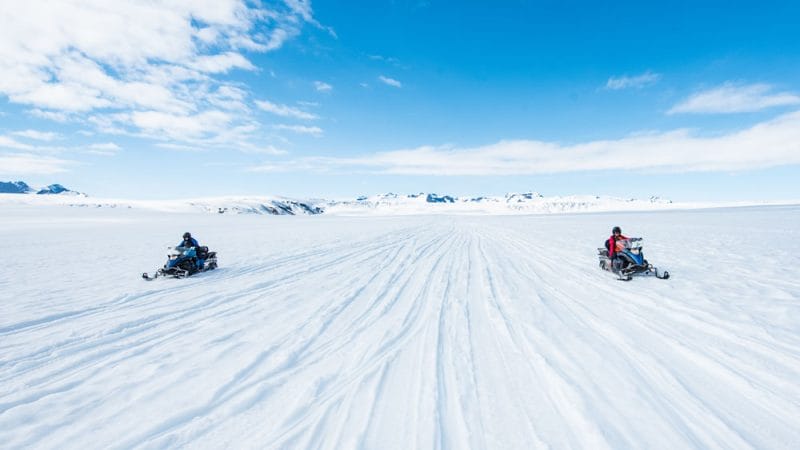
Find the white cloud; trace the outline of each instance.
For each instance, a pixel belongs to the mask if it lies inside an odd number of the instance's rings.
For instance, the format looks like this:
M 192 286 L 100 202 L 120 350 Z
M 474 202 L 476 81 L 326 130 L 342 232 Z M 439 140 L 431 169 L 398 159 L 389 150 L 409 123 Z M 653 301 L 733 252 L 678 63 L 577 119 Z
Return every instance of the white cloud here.
M 248 107 L 245 103 L 248 94 L 243 90 L 234 86 L 224 85 L 219 87 L 216 91 L 208 93 L 208 103 L 220 109 L 232 111 L 248 111 Z
M 233 52 L 227 52 L 223 54 L 198 56 L 195 60 L 190 63 L 190 67 L 206 73 L 224 73 L 236 68 L 247 70 L 255 70 L 255 66 L 241 54 Z
M 91 144 L 86 152 L 92 154 L 103 156 L 112 156 L 118 153 L 122 148 L 116 144 L 111 142 L 105 143 L 97 143 Z
M 62 123 L 69 121 L 70 117 L 67 113 L 63 112 L 49 111 L 38 109 L 32 109 L 25 112 L 33 116 Z
M 393 87 L 400 88 L 402 87 L 402 83 L 398 80 L 381 75 L 377 78 L 385 84 Z
M 190 115 L 182 115 L 151 111 L 135 111 L 129 116 L 132 123 L 146 135 L 155 136 L 165 136 L 174 140 L 185 141 L 210 137 L 223 131 L 233 122 L 233 116 L 222 111 L 210 110 L 198 114 Z
M 53 132 L 45 132 L 34 130 L 28 129 L 30 130 L 23 130 L 10 133 L 15 136 L 25 137 L 25 138 L 42 141 L 46 141 L 48 142 L 60 138 L 60 134 Z
M 259 153 L 277 156 L 282 155 L 288 154 L 288 151 L 276 147 L 271 145 L 269 145 L 253 150 L 252 153 Z
M 32 154 L 18 153 L 4 154 L 0 153 L 0 176 L 7 177 L 14 176 L 37 175 L 47 175 L 66 172 L 73 161 L 66 160 L 48 156 L 44 156 Z
M 275 50 L 283 46 L 283 44 L 291 38 L 295 34 L 281 28 L 278 28 L 272 31 L 266 44 L 263 49 L 265 51 L 270 51 Z
M 291 106 L 277 104 L 264 100 L 256 100 L 255 102 L 258 107 L 263 110 L 283 117 L 287 117 L 305 120 L 313 120 L 319 118 L 315 115 Z
M 529 140 L 503 141 L 494 144 L 472 148 L 461 148 L 445 146 L 425 146 L 412 149 L 383 152 L 352 158 L 313 157 L 273 163 L 267 168 L 261 167 L 261 171 L 283 171 L 308 170 L 350 172 L 361 171 L 390 174 L 455 176 L 459 175 L 488 176 L 543 174 L 604 170 L 671 171 L 743 171 L 778 166 L 800 164 L 800 110 L 732 133 L 711 137 L 697 136 L 686 130 L 636 135 L 613 140 L 601 140 L 571 145 Z
M 661 76 L 662 75 L 648 71 L 644 73 L 636 76 L 630 76 L 610 77 L 605 85 L 606 89 L 614 90 L 618 90 L 630 88 L 640 88 L 654 84 L 660 80 Z
M 158 146 L 157 147 L 180 152 L 201 152 L 205 149 L 194 146 L 182 144 L 168 143 L 158 143 L 154 145 Z
M 800 104 L 800 96 L 789 92 L 781 92 L 773 93 L 773 87 L 766 84 L 739 85 L 732 83 L 726 83 L 719 87 L 695 93 L 669 110 L 667 114 L 686 113 L 728 113 L 753 112 L 772 107 Z
M 318 81 L 314 81 L 314 85 L 316 90 L 320 92 L 329 92 L 333 89 L 332 85 L 329 84 L 324 82 Z
M 203 117 L 204 113 L 222 110 L 229 114 L 228 125 L 241 129 L 249 124 L 246 93 L 221 77 L 232 70 L 256 70 L 244 52 L 265 52 L 275 50 L 299 33 L 305 22 L 321 27 L 314 18 L 310 2 L 300 0 L 266 4 L 244 0 L 149 1 L 125 0 L 110 2 L 103 0 L 30 0 L 12 5 L 13 13 L 0 13 L 0 95 L 11 102 L 29 106 L 27 113 L 37 117 L 64 122 L 114 124 L 112 131 L 148 135 L 154 127 L 138 129 L 137 114 L 163 114 L 172 117 Z M 179 128 L 164 133 L 171 139 L 180 139 L 186 129 L 186 121 L 170 120 L 162 129 L 174 124 Z
M 0 148 L 7 148 L 21 150 L 28 150 L 34 148 L 31 145 L 22 143 L 13 138 L 6 136 L 0 135 Z
M 323 132 L 321 128 L 314 126 L 290 125 L 280 124 L 273 127 L 276 129 L 289 131 L 300 134 L 306 134 L 318 137 L 322 136 Z

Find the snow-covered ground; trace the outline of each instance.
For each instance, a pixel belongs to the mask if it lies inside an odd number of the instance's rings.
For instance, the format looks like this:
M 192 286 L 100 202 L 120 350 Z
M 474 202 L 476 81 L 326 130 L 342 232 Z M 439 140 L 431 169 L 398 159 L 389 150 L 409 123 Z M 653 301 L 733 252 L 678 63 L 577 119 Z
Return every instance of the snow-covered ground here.
M 8 203 L 0 206 L 0 247 L 3 257 L 0 280 L 0 448 L 373 448 L 377 449 L 684 448 L 800 448 L 800 206 L 784 206 L 678 211 L 506 216 L 441 215 L 385 217 L 300 216 L 294 217 L 189 213 L 167 214 L 145 209 L 47 207 Z M 628 235 L 644 236 L 647 259 L 672 273 L 671 280 L 639 279 L 624 284 L 597 268 L 595 252 L 615 224 Z M 138 276 L 163 264 L 166 246 L 175 245 L 186 230 L 219 253 L 220 269 L 183 280 L 144 281 Z

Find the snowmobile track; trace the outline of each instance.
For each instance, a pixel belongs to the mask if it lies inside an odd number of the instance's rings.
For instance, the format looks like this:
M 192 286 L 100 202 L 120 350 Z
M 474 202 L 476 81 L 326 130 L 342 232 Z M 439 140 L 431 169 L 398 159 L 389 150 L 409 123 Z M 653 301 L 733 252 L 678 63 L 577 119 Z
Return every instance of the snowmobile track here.
M 245 219 L 225 217 L 226 229 L 206 231 L 220 255 L 220 269 L 182 280 L 107 282 L 81 287 L 73 277 L 62 281 L 71 288 L 48 289 L 33 282 L 6 285 L 23 303 L 6 305 L 0 320 L 0 441 L 8 448 L 158 447 L 367 448 L 793 448 L 800 442 L 800 283 L 768 265 L 742 273 L 749 247 L 731 254 L 728 239 L 706 240 L 702 250 L 683 245 L 680 253 L 658 243 L 671 233 L 691 234 L 665 225 L 673 213 L 631 215 L 628 220 L 648 229 L 649 251 L 682 274 L 667 284 L 649 277 L 619 284 L 597 267 L 590 232 L 609 222 L 608 216 L 516 217 L 409 217 L 390 220 L 328 218 L 324 230 L 311 219 L 280 222 L 253 222 L 248 236 L 269 235 L 270 250 L 254 254 L 236 246 L 230 226 L 248 226 Z M 741 222 L 786 223 L 800 217 L 798 210 L 750 212 L 735 222 L 723 214 L 695 213 L 679 217 L 688 227 L 713 226 L 736 238 Z M 764 231 L 787 245 L 775 255 L 780 264 L 799 265 L 800 235 Z M 729 268 L 703 277 L 691 275 L 705 269 L 691 258 L 694 251 L 715 259 L 707 265 Z M 137 262 L 147 264 L 152 255 L 142 253 Z M 50 304 L 39 307 L 29 295 Z

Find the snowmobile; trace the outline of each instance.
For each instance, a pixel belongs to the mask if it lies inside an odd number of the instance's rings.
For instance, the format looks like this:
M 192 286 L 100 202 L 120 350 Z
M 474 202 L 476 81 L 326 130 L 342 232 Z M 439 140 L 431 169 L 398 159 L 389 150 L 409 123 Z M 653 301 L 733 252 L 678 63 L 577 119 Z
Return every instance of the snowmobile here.
M 614 263 L 608 256 L 608 248 L 598 248 L 599 267 L 605 270 L 610 271 L 616 274 L 621 281 L 630 281 L 633 275 L 649 275 L 651 274 L 660 279 L 668 279 L 670 276 L 668 271 L 664 271 L 660 274 L 658 269 L 648 262 L 644 257 L 642 249 L 642 238 L 631 238 L 617 242 L 624 246 L 617 252 L 621 265 L 617 263 L 616 268 Z
M 175 278 L 182 278 L 187 277 L 196 273 L 216 269 L 217 263 L 216 252 L 209 252 L 207 247 L 203 246 L 197 247 L 177 247 L 170 247 L 167 261 L 164 266 L 151 276 L 146 272 L 141 275 L 146 280 L 153 280 L 159 277 L 169 276 Z

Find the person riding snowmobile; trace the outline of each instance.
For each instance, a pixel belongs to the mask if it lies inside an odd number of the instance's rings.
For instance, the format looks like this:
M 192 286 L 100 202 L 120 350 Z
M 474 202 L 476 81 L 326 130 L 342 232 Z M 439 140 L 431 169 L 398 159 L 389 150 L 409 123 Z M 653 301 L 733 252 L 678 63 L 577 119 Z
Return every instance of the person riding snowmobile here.
M 612 267 L 615 272 L 622 268 L 623 261 L 618 255 L 617 243 L 628 239 L 626 236 L 622 235 L 620 226 L 615 226 L 612 230 L 612 234 L 606 242 L 605 246 L 608 251 L 608 256 L 612 263 Z
M 201 249 L 197 240 L 193 238 L 189 232 L 185 232 L 183 235 L 183 240 L 178 245 L 178 247 L 182 247 L 189 248 L 193 247 L 197 250 Z M 205 260 L 198 251 L 197 261 L 197 265 L 198 269 L 202 269 L 204 265 Z

